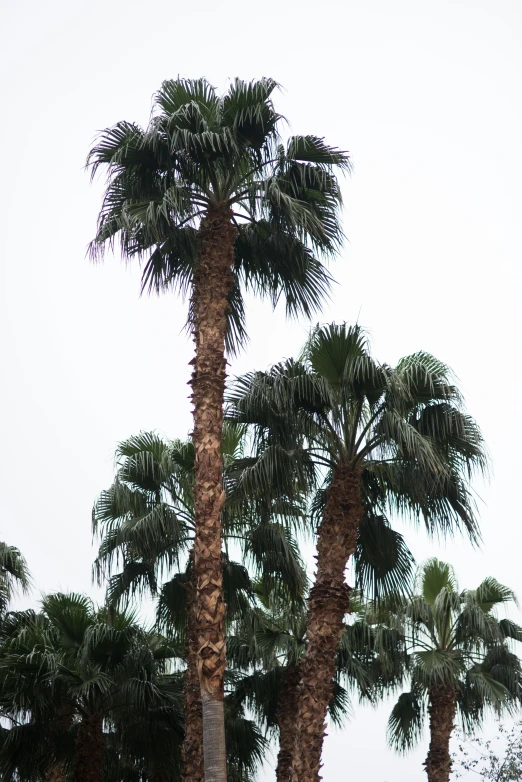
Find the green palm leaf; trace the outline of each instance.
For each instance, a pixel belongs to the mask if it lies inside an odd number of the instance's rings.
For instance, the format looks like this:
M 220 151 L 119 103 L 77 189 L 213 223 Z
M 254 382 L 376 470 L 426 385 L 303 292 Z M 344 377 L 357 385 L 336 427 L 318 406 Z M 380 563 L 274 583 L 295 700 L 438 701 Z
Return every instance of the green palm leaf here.
M 400 752 L 406 752 L 414 747 L 422 735 L 422 727 L 425 711 L 425 705 L 422 698 L 420 698 L 416 692 L 409 692 L 407 693 L 402 693 L 392 710 L 388 723 L 387 734 L 388 741 L 391 747 Z

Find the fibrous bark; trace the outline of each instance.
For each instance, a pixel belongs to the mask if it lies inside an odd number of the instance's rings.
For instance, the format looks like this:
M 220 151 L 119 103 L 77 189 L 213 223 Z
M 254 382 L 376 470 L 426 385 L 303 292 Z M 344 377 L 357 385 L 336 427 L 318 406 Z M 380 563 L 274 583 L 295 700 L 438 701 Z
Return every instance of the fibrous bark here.
M 182 782 L 203 782 L 204 778 L 203 755 L 203 723 L 201 693 L 197 665 L 198 650 L 199 646 L 195 610 L 196 585 L 194 569 L 187 588 L 187 599 L 186 603 L 187 617 L 187 667 L 184 684 L 184 720 L 185 732 L 182 750 Z
M 149 778 L 149 782 L 172 782 L 172 777 L 168 772 L 160 770 L 155 770 L 150 774 Z
M 318 782 L 320 778 L 321 757 L 327 711 L 332 694 L 332 683 L 336 670 L 336 654 L 339 640 L 342 633 L 344 616 L 349 610 L 349 588 L 345 581 L 344 573 L 349 557 L 355 552 L 358 528 L 362 514 L 362 505 L 360 495 L 360 471 L 345 465 L 337 468 L 327 494 L 326 505 L 318 532 L 317 552 L 317 572 L 308 602 L 307 637 L 305 654 L 300 666 L 301 678 L 297 695 L 296 734 L 290 780 L 294 782 Z
M 45 782 L 65 782 L 66 778 L 66 770 L 64 762 L 58 762 L 46 773 L 45 778 Z
M 289 665 L 283 673 L 277 712 L 277 723 L 279 730 L 279 750 L 277 758 L 276 778 L 277 782 L 288 782 L 292 763 L 296 732 L 297 693 L 300 676 L 300 670 L 298 665 Z
M 448 685 L 441 684 L 430 687 L 429 694 L 430 742 L 429 749 L 425 764 L 426 771 L 429 782 L 449 782 L 452 763 L 449 747 L 451 735 L 453 730 L 456 708 L 455 691 Z
M 73 718 L 73 710 L 70 704 L 66 703 L 61 703 L 56 706 L 56 717 L 51 735 L 51 745 L 57 746 L 64 734 L 70 730 Z M 45 782 L 65 782 L 67 770 L 65 761 L 59 759 L 59 750 L 52 753 L 48 769 L 45 775 Z
M 103 776 L 104 749 L 103 728 L 103 722 L 102 715 L 99 712 L 84 716 L 78 727 L 74 765 L 73 778 L 74 782 L 102 782 Z
M 231 210 L 214 207 L 201 222 L 199 233 L 199 250 L 195 265 L 192 300 L 193 330 L 196 347 L 192 380 L 195 464 L 194 499 L 196 527 L 195 554 L 195 568 L 197 583 L 196 608 L 196 622 L 198 630 L 198 670 L 202 696 L 205 780 L 209 782 L 226 782 L 224 711 L 225 634 L 224 629 L 225 604 L 223 597 L 221 549 L 221 513 L 225 498 L 222 482 L 222 458 L 221 454 L 224 392 L 226 372 L 225 341 L 228 298 L 233 286 L 232 271 L 236 230 L 231 221 Z

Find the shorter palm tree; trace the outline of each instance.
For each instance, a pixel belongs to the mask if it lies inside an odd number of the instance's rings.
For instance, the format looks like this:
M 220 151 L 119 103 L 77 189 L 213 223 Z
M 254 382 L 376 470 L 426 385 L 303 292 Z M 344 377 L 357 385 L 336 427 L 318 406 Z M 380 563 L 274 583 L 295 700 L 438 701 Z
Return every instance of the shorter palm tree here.
M 509 640 L 522 641 L 522 629 L 507 619 L 498 619 L 495 614 L 496 607 L 516 601 L 514 593 L 491 577 L 486 578 L 476 589 L 459 592 L 456 577 L 451 566 L 434 558 L 429 560 L 418 569 L 416 596 L 406 599 L 396 599 L 388 621 L 404 634 L 409 656 L 411 691 L 402 693 L 393 709 L 388 724 L 388 739 L 391 746 L 400 751 L 410 749 L 420 737 L 425 717 L 429 716 L 430 744 L 425 766 L 429 782 L 448 782 L 451 770 L 449 745 L 457 711 L 466 730 L 479 726 L 486 711 L 514 710 L 522 693 L 520 660 L 509 648 Z
M 258 588 L 256 595 L 259 606 L 236 627 L 237 634 L 228 640 L 229 655 L 234 671 L 246 671 L 236 675 L 235 685 L 229 697 L 232 704 L 246 704 L 268 733 L 279 737 L 279 750 L 277 758 L 276 775 L 277 782 L 288 782 L 293 759 L 296 730 L 295 716 L 298 704 L 301 664 L 305 650 L 306 618 L 306 601 L 304 596 L 298 601 L 286 600 L 279 595 L 269 595 Z M 337 669 L 331 684 L 332 693 L 328 706 L 329 719 L 336 725 L 342 725 L 351 710 L 351 695 L 358 695 L 361 700 L 375 703 L 391 688 L 403 681 L 404 659 L 402 638 L 396 630 L 367 621 L 368 613 L 365 602 L 358 593 L 352 597 L 353 614 L 340 639 L 337 652 Z
M 276 780 L 287 782 L 290 767 L 295 736 L 295 717 L 297 688 L 300 676 L 299 663 L 304 651 L 306 624 L 306 603 L 303 596 L 298 600 L 265 590 L 257 583 L 255 608 L 234 626 L 235 633 L 227 641 L 229 663 L 231 667 L 230 675 L 235 680 L 228 699 L 232 708 L 247 707 L 255 716 L 257 720 L 273 738 L 279 737 L 279 748 L 276 771 Z M 348 702 L 345 690 L 337 683 L 329 708 L 330 715 L 336 722 L 340 722 L 345 713 Z
M 151 725 L 157 712 L 170 719 L 171 731 L 180 735 L 181 676 L 167 675 L 165 661 L 179 653 L 156 634 L 148 633 L 138 626 L 132 614 L 96 609 L 88 598 L 72 594 L 55 594 L 44 598 L 42 613 L 24 612 L 8 617 L 9 635 L 5 629 L 0 657 L 0 711 L 11 723 L 11 729 L 4 735 L 0 755 L 0 770 L 5 778 L 65 780 L 66 775 L 76 782 L 99 782 L 106 777 L 107 750 L 118 734 L 117 727 L 148 720 Z M 172 752 L 162 757 L 162 772 L 178 772 L 179 764 Z M 125 759 L 124 744 L 118 747 L 118 759 Z M 178 730 L 171 726 L 177 714 Z
M 102 536 L 94 571 L 99 583 L 108 578 L 107 599 L 110 604 L 125 603 L 132 595 L 147 593 L 157 597 L 157 618 L 162 631 L 186 644 L 185 703 L 185 737 L 182 754 L 183 778 L 192 782 L 203 780 L 202 707 L 197 668 L 198 639 L 194 613 L 196 588 L 193 554 L 195 524 L 192 488 L 194 477 L 194 448 L 191 442 L 164 440 L 154 433 L 143 432 L 119 444 L 116 454 L 118 466 L 114 484 L 101 494 L 93 509 L 93 530 Z M 302 593 L 307 579 L 289 525 L 300 509 L 291 503 L 273 502 L 269 505 L 250 490 L 247 497 L 238 485 L 235 466 L 243 450 L 243 428 L 226 423 L 224 430 L 223 456 L 227 494 L 223 515 L 226 551 L 238 546 L 253 576 L 260 579 L 266 590 L 278 591 L 283 583 L 290 598 Z M 233 720 L 229 709 L 226 717 L 228 774 L 236 777 L 251 773 L 264 743 L 255 728 L 236 707 Z M 227 628 L 253 604 L 253 590 L 248 570 L 223 552 L 223 584 L 226 607 L 225 623 Z M 248 757 L 245 751 L 249 745 L 253 748 Z M 244 754 L 232 749 L 240 745 Z M 282 510 L 290 517 L 287 525 Z M 114 565 L 122 569 L 114 574 Z

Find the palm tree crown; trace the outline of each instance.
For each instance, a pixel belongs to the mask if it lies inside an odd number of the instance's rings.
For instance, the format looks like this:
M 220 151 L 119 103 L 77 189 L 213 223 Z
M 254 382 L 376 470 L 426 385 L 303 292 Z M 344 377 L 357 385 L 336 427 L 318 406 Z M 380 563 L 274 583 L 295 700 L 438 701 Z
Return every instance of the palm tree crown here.
M 266 477 L 266 490 L 281 461 L 281 447 L 326 473 L 325 487 L 316 497 L 312 511 L 320 515 L 333 474 L 346 465 L 363 473 L 361 486 L 365 506 L 374 512 L 385 507 L 422 518 L 430 531 L 438 530 L 449 531 L 454 525 L 464 527 L 474 540 L 478 535 L 474 504 L 468 480 L 475 471 L 487 470 L 487 459 L 480 430 L 472 417 L 464 412 L 461 394 L 453 382 L 448 367 L 427 353 L 418 353 L 401 359 L 395 368 L 376 362 L 370 354 L 367 338 L 361 326 L 331 325 L 315 327 L 298 361 L 288 360 L 265 372 L 254 372 L 237 379 L 230 394 L 229 418 L 252 425 L 260 449 L 267 452 L 256 469 Z
M 103 131 L 87 159 L 93 175 L 102 167 L 107 167 L 108 183 L 91 252 L 97 258 L 107 243 L 111 248 L 118 236 L 124 256 L 146 258 L 142 281 L 143 287 L 155 291 L 172 284 L 184 293 L 192 288 L 201 219 L 217 211 L 226 212 L 235 230 L 233 276 L 229 297 L 229 346 L 244 338 L 242 289 L 270 298 L 274 306 L 283 295 L 289 314 L 309 314 L 318 307 L 329 286 L 329 276 L 315 253 L 334 254 L 342 238 L 337 215 L 342 201 L 334 170 L 350 171 L 349 155 L 314 136 L 292 136 L 284 144 L 279 132 L 283 117 L 275 111 L 271 96 L 278 85 L 270 78 L 250 83 L 235 79 L 222 97 L 204 80 L 165 80 L 155 97 L 153 116 L 146 130 L 131 122 L 121 122 Z
M 142 432 L 120 443 L 116 451 L 117 470 L 114 482 L 108 489 L 101 492 L 93 508 L 93 532 L 102 537 L 93 572 L 100 586 L 108 577 L 107 598 L 109 604 L 125 603 L 135 593 L 160 594 L 158 609 L 160 619 L 174 610 L 176 602 L 181 617 L 185 608 L 179 602 L 185 591 L 182 587 L 174 600 L 170 593 L 174 588 L 172 576 L 178 581 L 188 577 L 186 570 L 195 535 L 194 505 L 192 491 L 194 476 L 194 448 L 190 441 L 175 440 L 169 441 L 152 432 Z M 299 504 L 278 498 L 264 502 L 261 487 L 255 495 L 250 485 L 249 495 L 244 492 L 239 479 L 244 443 L 244 429 L 227 423 L 224 428 L 223 455 L 227 496 L 223 511 L 223 521 L 226 547 L 240 548 L 242 560 L 251 565 L 251 576 L 228 556 L 224 556 L 226 584 L 229 588 L 227 603 L 229 619 L 236 615 L 242 589 L 251 590 L 250 578 L 259 579 L 268 590 L 276 591 L 280 588 L 291 597 L 302 595 L 306 581 L 301 560 L 291 530 L 302 511 Z M 179 633 L 185 617 L 175 628 Z

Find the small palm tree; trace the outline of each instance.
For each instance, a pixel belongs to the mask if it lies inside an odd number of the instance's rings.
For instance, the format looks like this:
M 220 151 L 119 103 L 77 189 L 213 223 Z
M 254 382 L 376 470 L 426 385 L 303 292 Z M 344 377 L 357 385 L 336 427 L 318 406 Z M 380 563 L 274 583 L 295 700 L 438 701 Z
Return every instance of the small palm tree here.
M 390 535 L 381 515 L 390 508 L 424 521 L 429 531 L 450 531 L 461 526 L 475 539 L 478 533 L 468 481 L 474 470 L 485 470 L 486 460 L 482 438 L 474 420 L 463 411 L 462 399 L 445 364 L 422 352 L 402 359 L 395 368 L 377 363 L 372 357 L 362 328 L 333 325 L 315 328 L 299 361 L 288 360 L 265 372 L 255 372 L 238 379 L 230 395 L 230 419 L 252 427 L 262 457 L 251 469 L 268 493 L 275 476 L 286 470 L 289 457 L 297 465 L 327 477 L 314 506 L 321 519 L 317 534 L 317 571 L 308 602 L 307 647 L 301 670 L 301 680 L 296 717 L 297 742 L 294 754 L 293 779 L 300 782 L 315 782 L 319 777 L 325 718 L 336 664 L 336 652 L 343 629 L 344 617 L 350 606 L 350 589 L 345 582 L 345 570 L 349 559 L 356 551 L 361 523 L 367 514 L 377 520 L 375 528 Z
M 164 660 L 177 656 L 179 652 L 156 636 L 150 636 L 137 626 L 131 613 L 96 611 L 88 598 L 72 594 L 55 594 L 44 598 L 42 614 L 27 612 L 10 617 L 11 631 L 4 641 L 0 656 L 1 694 L 2 712 L 13 724 L 2 749 L 0 761 L 5 778 L 30 767 L 32 775 L 63 781 L 67 772 L 77 782 L 101 782 L 104 773 L 106 741 L 122 714 L 138 710 L 143 720 L 146 712 L 152 720 L 155 708 L 165 714 L 179 714 L 179 696 L 175 698 L 175 678 L 162 673 Z M 175 755 L 164 755 L 164 770 L 176 771 Z
M 2 718 L 0 749 L 0 775 L 6 779 L 48 780 L 65 781 L 65 770 L 61 762 L 63 746 L 57 752 L 57 745 L 63 738 L 62 726 L 65 719 L 70 728 L 69 716 L 61 713 L 59 693 L 53 693 L 50 681 L 43 681 L 39 674 L 41 660 L 35 660 L 35 666 L 27 665 L 24 671 L 19 671 L 16 665 L 6 664 L 6 653 L 14 647 L 22 654 L 45 647 L 46 632 L 42 626 L 42 618 L 32 610 L 21 612 L 10 612 L 5 615 L 0 627 L 0 714 Z
M 118 466 L 115 482 L 108 490 L 102 492 L 93 509 L 93 531 L 102 537 L 94 571 L 100 585 L 108 578 L 107 598 L 110 605 L 125 601 L 137 593 L 147 592 L 158 597 L 157 612 L 161 627 L 180 641 L 185 638 L 186 648 L 185 699 L 184 703 L 185 733 L 182 756 L 184 778 L 193 782 L 203 779 L 202 727 L 201 699 L 197 671 L 197 635 L 194 618 L 195 586 L 192 548 L 195 528 L 192 494 L 194 451 L 192 443 L 179 441 L 167 442 L 154 433 L 143 432 L 119 444 L 116 455 Z M 271 518 L 278 505 L 261 508 L 260 501 L 253 498 L 247 503 L 227 478 L 242 452 L 242 429 L 226 424 L 223 452 L 228 493 L 224 509 L 225 545 L 240 544 L 244 561 L 249 562 L 254 577 L 275 592 L 282 583 L 291 598 L 302 593 L 306 581 L 302 565 L 288 526 Z M 224 590 L 227 606 L 227 626 L 247 610 L 252 601 L 252 585 L 247 570 L 224 554 Z M 237 715 L 234 724 L 228 719 L 228 735 L 232 738 L 231 728 L 246 729 L 243 715 Z M 292 517 L 299 512 L 299 507 L 286 502 L 283 509 Z M 229 775 L 234 767 L 230 746 L 227 750 Z M 123 569 L 113 573 L 115 564 Z
M 268 732 L 273 732 L 276 728 L 279 739 L 276 773 L 277 782 L 288 782 L 293 759 L 295 739 L 295 716 L 298 706 L 300 666 L 305 651 L 306 611 L 305 599 L 292 603 L 277 596 L 267 597 L 265 592 L 257 590 L 258 609 L 238 626 L 236 635 L 229 640 L 230 655 L 236 669 L 245 670 L 229 697 L 236 703 L 246 703 Z M 365 602 L 356 598 L 354 602 L 355 617 L 344 628 L 337 652 L 337 669 L 332 684 L 332 691 L 327 713 L 334 724 L 341 725 L 350 711 L 350 693 L 357 693 L 361 699 L 375 703 L 392 687 L 403 680 L 404 659 L 402 639 L 396 630 L 368 623 Z
M 459 592 L 452 566 L 432 558 L 419 569 L 416 594 L 410 599 L 397 599 L 392 621 L 405 637 L 410 658 L 411 691 L 401 695 L 391 714 L 388 725 L 389 743 L 399 751 L 405 751 L 414 745 L 421 733 L 425 717 L 429 714 L 430 744 L 425 766 L 429 782 L 448 782 L 451 770 L 450 738 L 455 725 L 455 715 L 459 713 L 465 728 L 473 731 L 480 725 L 485 712 L 489 709 L 499 713 L 503 710 L 514 711 L 518 706 L 522 692 L 522 672 L 519 659 L 507 646 L 507 639 L 522 640 L 522 629 L 506 619 L 498 620 L 494 609 L 515 600 L 514 593 L 491 577 L 485 579 L 476 589 Z
M 249 289 L 276 302 L 285 295 L 288 311 L 309 313 L 317 307 L 328 287 L 328 277 L 316 253 L 334 254 L 341 238 L 338 217 L 341 196 L 334 172 L 350 167 L 347 155 L 314 136 L 294 136 L 283 146 L 279 133 L 281 118 L 271 101 L 276 84 L 271 78 L 252 82 L 234 81 L 225 95 L 219 96 L 205 80 L 166 80 L 155 97 L 155 114 L 146 130 L 125 121 L 103 132 L 88 158 L 93 174 L 104 165 L 108 172 L 108 183 L 92 248 L 94 256 L 118 237 L 125 256 L 147 257 L 142 284 L 153 288 L 171 284 L 190 292 L 190 325 L 196 347 L 192 380 L 195 462 L 194 498 L 196 523 L 195 567 L 197 582 L 198 667 L 203 701 L 204 719 L 206 782 L 226 782 L 223 702 L 225 659 L 224 614 L 221 563 L 221 512 L 224 501 L 221 451 L 224 389 L 226 369 L 225 342 L 244 335 L 242 290 Z
M 299 679 L 298 664 L 304 647 L 305 617 L 305 596 L 296 599 L 280 593 L 272 593 L 258 583 L 256 589 L 256 604 L 252 612 L 235 625 L 233 634 L 228 640 L 229 658 L 233 671 L 237 671 L 235 685 L 229 697 L 234 706 L 247 706 L 269 734 L 278 733 L 279 743 L 276 774 L 277 781 L 284 779 L 288 750 L 292 748 L 296 687 Z

